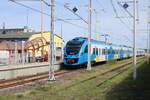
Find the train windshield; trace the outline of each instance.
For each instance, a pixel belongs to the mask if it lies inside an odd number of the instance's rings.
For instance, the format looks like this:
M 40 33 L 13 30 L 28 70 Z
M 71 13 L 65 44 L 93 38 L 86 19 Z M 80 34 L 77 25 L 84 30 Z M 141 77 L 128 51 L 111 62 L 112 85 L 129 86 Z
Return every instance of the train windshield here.
M 78 54 L 81 48 L 83 42 L 68 42 L 66 46 L 66 51 L 68 55 L 73 55 Z

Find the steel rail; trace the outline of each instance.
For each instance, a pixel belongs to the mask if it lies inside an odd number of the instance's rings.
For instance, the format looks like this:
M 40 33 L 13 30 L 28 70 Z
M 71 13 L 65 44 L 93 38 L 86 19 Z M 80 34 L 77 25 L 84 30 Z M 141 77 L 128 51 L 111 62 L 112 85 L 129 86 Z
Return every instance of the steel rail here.
M 105 72 L 101 73 L 97 75 L 92 76 L 86 79 L 80 81 L 76 83 L 70 85 L 62 89 L 57 90 L 59 91 L 63 91 L 70 88 L 78 85 L 85 82 L 98 78 L 99 76 L 103 76 L 115 71 L 117 71 L 121 69 L 126 67 L 127 66 L 131 65 L 132 63 L 132 61 L 129 62 L 124 64 L 112 69 Z M 104 83 L 110 79 L 107 79 L 106 81 L 105 79 L 103 83 L 99 83 L 97 86 L 97 87 L 103 84 Z M 143 60 L 143 58 L 139 58 L 138 60 Z M 112 78 L 116 77 L 114 76 L 112 77 L 110 78 Z M 122 73 L 121 71 L 120 75 Z M 139 62 L 138 61 L 138 63 L 139 63 Z
M 48 72 L 44 73 L 35 75 L 26 76 L 24 77 L 19 77 L 14 79 L 4 80 L 0 81 L 0 89 L 8 88 L 11 87 L 15 87 L 21 85 L 22 85 L 33 82 L 37 80 L 40 80 L 48 78 L 49 74 L 48 76 Z M 55 75 L 58 76 L 66 73 L 70 73 L 72 71 L 62 70 L 61 71 L 57 71 Z
M 48 78 L 49 74 L 48 76 L 48 72 L 43 73 L 34 75 L 25 76 L 23 77 L 13 78 L 15 79 L 1 80 L 0 83 L 0 89 L 10 88 L 11 87 L 15 87 L 27 84 L 27 83 L 31 83 L 35 81 L 42 80 Z M 122 68 L 122 66 L 127 66 L 128 64 L 130 65 L 131 63 L 132 62 L 128 63 L 127 63 L 123 65 L 119 65 L 121 66 L 114 69 L 112 69 L 108 71 L 95 76 L 93 76 L 84 80 L 80 81 L 81 82 L 76 83 L 64 88 L 65 89 L 67 89 L 76 85 L 80 83 L 81 83 L 94 79 L 98 77 L 96 76 L 104 75 L 112 71 L 114 71 L 120 68 Z M 64 70 L 56 71 L 55 75 L 58 76 L 62 75 L 66 73 L 70 73 L 76 71 L 83 70 L 83 68 L 81 69 L 68 70 Z M 142 59 L 141 57 L 140 59 Z

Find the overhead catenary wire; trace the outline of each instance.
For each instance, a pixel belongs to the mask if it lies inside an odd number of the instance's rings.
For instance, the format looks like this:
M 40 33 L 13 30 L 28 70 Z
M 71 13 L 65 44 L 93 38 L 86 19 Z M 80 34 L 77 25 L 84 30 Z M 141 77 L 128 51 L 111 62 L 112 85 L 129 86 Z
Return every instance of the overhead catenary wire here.
M 129 45 L 129 42 L 132 42 L 128 37 L 124 36 L 124 44 L 126 44 L 132 47 L 132 44 Z M 111 38 L 117 40 L 116 42 L 114 42 L 115 44 L 121 45 L 121 44 L 119 44 L 120 41 L 122 41 L 123 38 L 121 39 L 121 38 L 117 37 L 114 36 L 114 37 Z M 125 42 L 126 42 L 126 43 Z M 127 42 L 128 42 L 128 43 Z
M 101 2 L 98 0 L 96 0 L 98 4 L 103 10 L 104 13 L 105 11 L 105 9 Z
M 129 19 L 133 18 L 133 14 L 132 16 L 131 13 L 128 12 L 128 10 L 123 8 L 123 7 L 119 2 L 118 0 L 117 4 L 119 5 L 120 11 L 121 9 L 123 14 L 127 13 L 128 13 L 129 16 L 125 17 L 127 19 L 128 23 L 131 23 L 131 21 Z M 122 10 L 123 9 L 125 10 Z M 125 12 L 126 13 L 124 13 L 124 12 Z M 129 24 L 129 25 L 130 25 L 131 24 Z
M 32 10 L 39 13 L 43 13 L 45 15 L 49 16 L 51 15 L 44 12 L 42 12 L 39 10 L 31 7 L 23 4 L 19 2 L 13 1 L 15 0 L 9 0 L 19 5 L 24 6 L 24 7 Z M 86 29 L 87 29 L 87 28 L 80 25 L 78 25 L 74 23 L 72 23 L 63 19 L 57 18 L 57 21 L 61 21 L 65 23 L 67 23 L 79 28 Z
M 70 8 L 69 8 L 64 4 L 57 1 L 56 0 L 56 4 L 57 4 L 64 7 L 66 9 L 72 12 L 73 13 Z M 78 18 L 87 24 L 88 24 L 88 22 L 78 14 L 74 13 Z M 95 33 L 96 33 L 95 30 L 92 29 L 91 31 Z M 83 27 L 85 28 L 81 27 L 84 29 L 89 29 L 87 28 Z
M 128 41 L 132 42 L 131 39 L 128 38 L 127 36 L 123 35 Z M 104 8 L 102 5 L 99 0 L 96 0 L 98 4 L 99 4 Z M 125 26 L 127 26 L 128 29 L 130 28 L 120 19 L 122 24 L 123 23 Z M 114 11 L 116 12 L 116 16 L 117 16 L 117 18 L 119 18 L 119 15 L 117 14 L 117 10 Z M 128 22 L 129 22 L 129 19 L 128 19 Z M 130 30 L 132 30 L 130 29 Z M 111 2 L 112 3 L 112 2 Z M 114 6 L 114 5 L 113 5 Z M 115 7 L 114 7 L 115 8 Z M 121 7 L 120 7 L 121 8 Z
M 29 9 L 36 12 L 41 13 L 45 15 L 49 16 L 51 15 L 44 12 L 42 12 L 39 10 L 31 7 L 18 2 L 17 2 L 13 0 L 9 0 L 13 2 L 14 2 L 14 3 Z M 56 19 L 57 21 L 61 21 L 72 25 L 79 28 L 86 29 L 88 28 L 75 24 L 70 22 L 63 19 L 57 18 Z
M 120 7 L 124 9 L 123 12 L 124 10 L 127 14 L 128 13 L 129 16 L 133 18 L 133 15 L 125 8 L 123 8 L 123 7 L 119 1 L 117 3 L 119 6 Z
M 78 14 L 76 13 L 71 9 L 66 6 L 66 5 L 59 2 L 55 2 L 58 4 L 62 6 L 66 9 L 71 12 L 79 18 L 84 22 L 87 24 L 88 24 L 88 22 Z
M 50 16 L 50 14 L 48 14 L 37 9 L 31 7 L 23 4 L 14 0 L 10 0 L 10 1 L 15 3 L 26 8 L 31 9 L 31 10 L 36 12 L 46 14 L 44 15 Z
M 116 16 L 119 20 L 126 28 L 132 32 L 133 30 L 120 18 L 115 7 L 113 3 L 113 0 L 110 0 L 110 2 L 112 6 L 114 12 Z
M 113 0 L 110 0 L 111 4 L 113 8 L 113 10 L 116 16 L 119 20 L 129 31 L 133 32 L 133 30 L 120 18 L 118 14 L 117 10 L 114 5 L 113 2 Z M 127 36 L 123 35 L 124 37 L 130 41 L 131 41 Z

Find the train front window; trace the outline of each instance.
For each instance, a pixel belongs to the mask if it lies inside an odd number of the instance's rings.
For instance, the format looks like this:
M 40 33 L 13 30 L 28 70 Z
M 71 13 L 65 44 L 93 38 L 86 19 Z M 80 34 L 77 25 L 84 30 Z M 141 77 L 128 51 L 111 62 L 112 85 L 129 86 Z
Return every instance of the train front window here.
M 66 46 L 66 50 L 67 54 L 72 55 L 78 54 L 81 48 L 82 44 L 82 42 L 68 42 Z

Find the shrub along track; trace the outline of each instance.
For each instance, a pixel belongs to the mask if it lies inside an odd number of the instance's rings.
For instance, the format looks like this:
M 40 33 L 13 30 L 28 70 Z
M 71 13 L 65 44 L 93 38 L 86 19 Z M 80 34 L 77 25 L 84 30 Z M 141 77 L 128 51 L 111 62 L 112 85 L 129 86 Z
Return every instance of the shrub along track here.
M 20 77 L 12 79 L 5 80 L 1 80 L 0 83 L 0 89 L 4 89 L 9 88 L 20 86 L 25 84 L 34 82 L 39 80 L 48 79 L 49 75 L 48 72 L 44 73 L 35 75 Z M 101 77 L 111 73 L 111 72 L 115 72 L 118 71 L 117 74 L 113 75 L 111 75 L 113 76 L 109 78 L 98 84 L 97 87 L 101 85 L 110 79 L 120 74 L 124 71 L 128 69 L 129 68 L 123 69 L 123 68 L 133 63 L 131 62 L 127 63 L 126 63 L 115 68 L 103 73 L 98 74 L 100 75 L 93 76 L 81 81 L 74 84 L 68 86 L 64 88 L 59 90 L 60 92 L 60 90 L 62 91 L 68 89 L 81 83 L 85 83 L 84 82 L 99 78 L 99 76 Z M 59 76 L 67 73 L 71 73 L 76 71 L 83 70 L 83 68 L 79 69 L 69 70 L 61 70 L 56 72 L 55 75 L 55 76 Z M 138 58 L 141 59 L 143 58 Z

